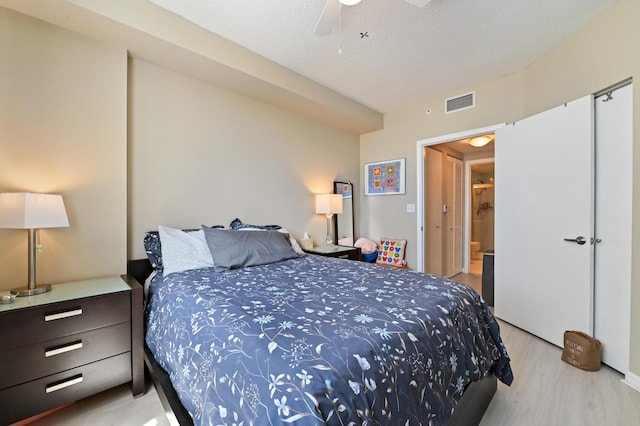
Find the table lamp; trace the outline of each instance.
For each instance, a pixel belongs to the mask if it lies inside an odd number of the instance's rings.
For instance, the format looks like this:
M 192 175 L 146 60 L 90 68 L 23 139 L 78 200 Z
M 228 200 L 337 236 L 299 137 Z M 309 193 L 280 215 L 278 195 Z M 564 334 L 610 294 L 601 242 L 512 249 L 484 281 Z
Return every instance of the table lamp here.
M 51 290 L 51 285 L 42 285 L 38 287 L 36 283 L 36 244 L 38 229 L 46 228 L 68 227 L 69 224 L 61 194 L 22 193 L 0 193 L 0 228 L 23 229 L 28 229 L 28 287 L 16 289 L 10 291 L 18 296 L 30 296 L 47 292 Z
M 325 215 L 327 219 L 327 231 L 325 245 L 333 245 L 334 243 L 332 232 L 332 219 L 333 214 L 341 214 L 343 211 L 342 198 L 342 194 L 316 194 L 316 213 Z

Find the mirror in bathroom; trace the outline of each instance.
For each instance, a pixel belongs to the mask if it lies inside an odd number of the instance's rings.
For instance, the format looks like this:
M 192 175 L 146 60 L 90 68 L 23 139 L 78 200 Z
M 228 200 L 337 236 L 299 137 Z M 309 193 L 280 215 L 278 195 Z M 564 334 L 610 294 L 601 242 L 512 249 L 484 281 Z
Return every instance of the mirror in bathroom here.
M 353 184 L 349 182 L 334 181 L 334 194 L 341 194 L 343 197 L 343 213 L 334 215 L 333 218 L 335 231 L 334 236 L 334 242 L 338 245 L 349 246 L 353 246 L 354 242 L 354 216 L 353 193 Z

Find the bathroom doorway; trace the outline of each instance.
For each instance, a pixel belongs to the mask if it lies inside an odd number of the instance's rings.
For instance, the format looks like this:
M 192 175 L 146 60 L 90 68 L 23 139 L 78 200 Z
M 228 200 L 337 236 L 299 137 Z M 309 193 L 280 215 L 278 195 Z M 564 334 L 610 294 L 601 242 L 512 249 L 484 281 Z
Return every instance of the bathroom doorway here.
M 467 162 L 468 178 L 467 182 L 468 194 L 468 230 L 466 234 L 469 240 L 468 273 L 475 275 L 481 279 L 486 255 L 494 255 L 494 218 L 495 198 L 494 159 L 471 160 Z

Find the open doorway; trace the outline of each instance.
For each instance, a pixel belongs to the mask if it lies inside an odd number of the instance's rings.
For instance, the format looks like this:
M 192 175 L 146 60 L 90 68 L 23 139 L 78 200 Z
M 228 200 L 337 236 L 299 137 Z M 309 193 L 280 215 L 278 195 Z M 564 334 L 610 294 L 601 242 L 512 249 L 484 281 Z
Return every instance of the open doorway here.
M 465 258 L 467 262 L 464 273 L 454 277 L 458 281 L 465 283 L 473 287 L 476 291 L 481 292 L 483 280 L 492 281 L 493 270 L 494 236 L 495 185 L 494 172 L 495 166 L 493 157 L 465 161 L 466 191 L 465 199 L 467 204 L 466 227 L 465 237 L 468 245 L 468 254 Z M 489 268 L 485 272 L 484 268 Z
M 424 168 L 425 172 L 424 191 L 424 222 L 425 272 L 453 279 L 468 285 L 482 294 L 483 269 L 488 260 L 485 256 L 493 256 L 494 248 L 494 209 L 495 205 L 494 160 L 492 147 L 474 151 L 465 149 L 463 140 L 429 146 L 424 148 Z
M 469 265 L 470 272 L 481 267 L 476 265 L 477 261 L 481 261 L 483 253 L 493 253 L 494 245 L 494 216 L 495 198 L 494 161 L 492 157 L 485 160 L 468 161 L 467 163 L 469 174 L 468 184 L 470 209 L 469 212 L 469 244 L 470 248 Z
M 500 125 L 417 142 L 422 161 L 419 165 L 418 176 L 418 201 L 417 210 L 419 223 L 418 256 L 418 267 L 421 271 L 449 277 L 469 285 L 482 294 L 482 268 L 485 254 L 493 251 L 493 175 L 494 164 L 493 133 Z M 461 170 L 459 176 L 462 185 L 453 188 L 454 193 L 448 193 L 451 189 L 451 177 L 458 173 L 448 173 L 447 159 L 455 158 L 454 163 L 459 162 Z M 443 164 L 442 170 L 435 172 L 429 167 L 433 167 L 434 150 L 442 153 L 443 161 L 436 161 L 435 164 Z M 480 139 L 486 136 L 490 142 L 480 148 L 469 143 L 476 138 Z M 442 184 L 433 182 L 434 175 L 441 176 Z M 434 234 L 440 237 L 434 239 Z

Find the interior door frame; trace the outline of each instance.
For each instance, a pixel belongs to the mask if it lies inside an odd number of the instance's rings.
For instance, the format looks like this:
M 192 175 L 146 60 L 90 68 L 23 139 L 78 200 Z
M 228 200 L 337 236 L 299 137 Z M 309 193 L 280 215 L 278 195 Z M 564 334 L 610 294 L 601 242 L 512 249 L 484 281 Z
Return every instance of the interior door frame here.
M 448 167 L 447 173 L 452 175 L 453 191 L 447 182 L 448 213 L 447 220 L 451 216 L 452 229 L 446 228 L 446 242 L 445 265 L 444 269 L 446 277 L 450 278 L 464 271 L 464 250 L 465 246 L 464 239 L 466 226 L 465 223 L 465 217 L 467 204 L 465 198 L 467 193 L 467 189 L 465 175 L 465 161 L 448 154 L 446 156 Z M 449 195 L 452 195 L 450 201 L 449 200 Z
M 473 129 L 445 135 L 429 138 L 417 141 L 416 146 L 417 151 L 416 155 L 417 167 L 417 195 L 416 218 L 417 228 L 416 249 L 417 253 L 416 270 L 420 272 L 424 272 L 424 204 L 425 200 L 424 193 L 424 148 L 433 145 L 440 144 L 487 134 L 495 133 L 496 129 L 504 127 L 507 123 L 500 123 L 485 127 Z M 463 234 L 463 239 L 464 243 L 463 252 L 463 264 L 468 265 L 469 257 L 468 227 L 466 225 Z

